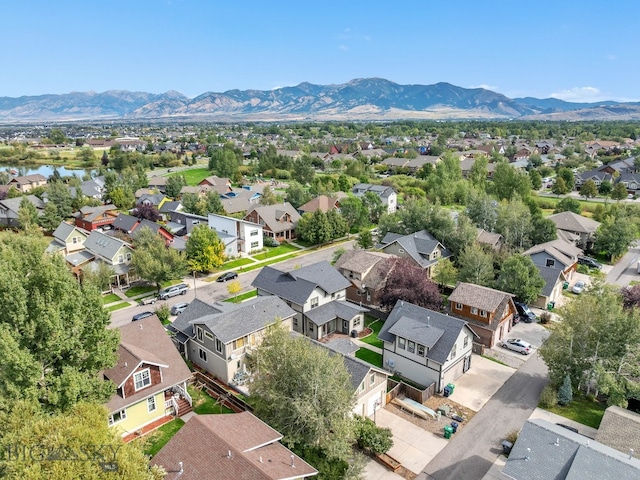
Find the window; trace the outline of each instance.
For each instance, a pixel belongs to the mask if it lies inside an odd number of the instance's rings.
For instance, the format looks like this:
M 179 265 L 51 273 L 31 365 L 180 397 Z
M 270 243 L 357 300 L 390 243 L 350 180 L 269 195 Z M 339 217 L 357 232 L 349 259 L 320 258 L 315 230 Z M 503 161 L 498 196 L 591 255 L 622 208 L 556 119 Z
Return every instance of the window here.
M 72 237 L 72 243 L 75 244 L 79 243 L 79 237 Z
M 364 392 L 365 388 L 365 382 L 362 382 L 359 387 L 359 392 Z
M 134 374 L 134 382 L 136 391 L 148 386 L 151 384 L 150 373 L 148 368 Z
M 207 352 L 204 350 L 200 348 L 199 349 L 199 358 L 205 362 L 207 362 Z
M 245 345 L 245 341 L 244 337 L 238 339 L 233 342 L 233 346 L 234 350 L 241 348 Z
M 250 235 L 251 236 L 257 236 L 259 232 L 258 233 L 258 229 L 253 229 L 255 230 L 251 230 Z
M 296 328 L 298 327 L 298 320 L 295 316 L 293 319 L 293 327 Z
M 477 315 L 478 313 L 478 309 L 476 307 L 472 307 L 471 310 L 471 314 Z
M 124 256 L 122 255 L 118 255 L 117 263 L 123 263 L 124 261 Z
M 132 254 L 131 253 L 127 253 L 126 255 L 126 259 L 127 261 L 131 261 L 132 257 Z
M 209 339 L 213 340 L 214 338 L 213 334 L 207 331 L 204 332 L 205 337 L 209 338 Z
M 222 344 L 221 340 L 216 338 L 216 350 L 218 353 L 222 353 Z M 206 357 L 205 360 L 206 362 Z
M 147 405 L 148 411 L 149 413 L 155 411 L 156 409 L 156 404 L 155 397 L 149 397 L 147 400 Z
M 112 425 L 119 422 L 124 420 L 127 418 L 125 409 L 119 410 L 121 411 L 116 412 L 110 416 L 108 421 L 109 425 Z
M 480 311 L 480 315 L 481 317 L 485 317 L 487 316 L 487 312 L 483 310 Z
M 425 348 L 423 345 L 419 344 L 417 346 L 417 354 L 420 356 L 424 356 L 425 354 Z
M 251 243 L 251 247 L 252 249 L 260 247 L 259 246 L 259 242 L 257 241 Z
M 314 308 L 318 306 L 318 297 L 315 297 L 310 300 L 311 308 Z
M 375 374 L 373 373 L 369 375 L 371 376 L 370 377 L 369 382 L 370 386 L 373 386 L 375 383 Z
M 450 358 L 453 359 L 456 357 L 456 349 L 457 345 L 455 343 L 451 351 Z
M 309 322 L 308 325 L 308 329 L 310 333 L 313 333 L 314 329 L 314 327 L 313 323 Z
M 401 248 L 397 251 L 400 253 L 404 253 L 404 249 Z
M 360 316 L 358 316 L 354 318 L 353 325 L 355 327 L 360 325 L 361 321 L 361 320 Z
M 461 310 L 462 308 L 462 304 L 460 303 L 456 303 L 455 307 L 457 310 Z
M 414 353 L 415 351 L 415 342 L 411 341 L 408 341 L 407 345 L 407 349 L 410 353 Z
M 469 337 L 467 336 L 464 337 L 463 347 L 466 348 L 468 345 Z
M 553 259 L 546 259 L 546 267 L 555 267 L 555 260 Z
M 402 349 L 405 349 L 405 339 L 400 337 L 398 337 L 398 347 Z
M 203 340 L 203 332 L 202 328 L 198 327 L 197 328 L 197 339 L 201 341 Z

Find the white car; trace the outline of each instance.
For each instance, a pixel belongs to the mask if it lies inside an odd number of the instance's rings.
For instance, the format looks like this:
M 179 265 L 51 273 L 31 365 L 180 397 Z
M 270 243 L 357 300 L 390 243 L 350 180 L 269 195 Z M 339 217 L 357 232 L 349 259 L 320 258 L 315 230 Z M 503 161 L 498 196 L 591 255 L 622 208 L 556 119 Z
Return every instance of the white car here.
M 515 351 L 524 355 L 530 354 L 533 348 L 529 343 L 523 340 L 515 338 L 510 339 L 502 340 L 501 347 L 509 349 Z
M 572 292 L 575 294 L 581 294 L 585 287 L 585 282 L 581 281 L 577 281 L 573 286 L 572 288 Z

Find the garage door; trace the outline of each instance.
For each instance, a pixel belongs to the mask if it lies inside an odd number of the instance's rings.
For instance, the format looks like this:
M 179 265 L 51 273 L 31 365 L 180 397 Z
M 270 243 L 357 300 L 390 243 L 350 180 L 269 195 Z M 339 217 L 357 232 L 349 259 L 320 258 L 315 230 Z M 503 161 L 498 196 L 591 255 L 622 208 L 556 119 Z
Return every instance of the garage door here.
M 445 373 L 442 388 L 449 383 L 453 383 L 461 376 L 463 372 L 464 358 L 461 358 L 459 362 L 455 363 L 457 364 L 451 368 Z

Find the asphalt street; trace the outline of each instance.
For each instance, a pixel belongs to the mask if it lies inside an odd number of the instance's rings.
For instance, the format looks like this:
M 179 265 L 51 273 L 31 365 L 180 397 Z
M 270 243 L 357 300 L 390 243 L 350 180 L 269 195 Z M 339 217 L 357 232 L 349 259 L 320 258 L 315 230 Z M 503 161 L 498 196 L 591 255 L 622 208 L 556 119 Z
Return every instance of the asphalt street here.
M 639 241 L 636 241 L 629 249 L 627 253 L 619 260 L 607 274 L 606 281 L 607 283 L 621 286 L 628 286 L 631 281 L 636 281 L 640 280 L 640 275 L 637 271 L 637 265 L 640 258 L 640 246 L 638 246 Z
M 519 430 L 537 406 L 540 393 L 547 382 L 547 367 L 535 351 L 523 366 L 499 389 L 489 401 L 474 417 L 467 426 L 454 435 L 450 442 L 427 466 L 418 479 L 441 480 L 481 480 L 502 452 L 501 443 L 510 431 Z
M 111 327 L 120 327 L 132 321 L 132 316 L 145 311 L 152 311 L 163 303 L 170 307 L 177 303 L 190 302 L 195 298 L 208 303 L 213 303 L 230 297 L 226 283 L 218 283 L 214 281 L 209 283 L 198 280 L 194 286 L 193 278 L 186 277 L 185 281 L 190 287 L 186 295 L 179 295 L 164 301 L 159 301 L 152 305 L 138 306 L 129 307 L 114 311 L 111 316 Z M 306 266 L 323 260 L 331 261 L 334 253 L 337 248 L 352 249 L 356 240 L 330 246 L 316 251 L 311 251 L 303 255 L 271 265 L 281 270 L 287 271 Z M 251 284 L 261 269 L 256 269 L 245 273 L 239 272 L 238 280 L 242 286 L 241 292 L 252 290 Z

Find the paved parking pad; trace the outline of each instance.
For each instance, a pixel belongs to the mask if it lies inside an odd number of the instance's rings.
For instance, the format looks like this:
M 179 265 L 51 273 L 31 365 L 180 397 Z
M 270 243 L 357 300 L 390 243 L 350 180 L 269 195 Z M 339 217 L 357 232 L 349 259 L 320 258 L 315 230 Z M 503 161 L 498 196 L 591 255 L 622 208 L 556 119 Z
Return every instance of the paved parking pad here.
M 376 422 L 378 426 L 390 428 L 393 434 L 393 440 L 394 444 L 388 454 L 400 462 L 407 469 L 417 474 L 423 470 L 426 466 L 447 444 L 448 440 L 441 436 L 436 435 L 421 428 L 396 415 L 387 409 L 381 409 L 376 412 Z M 391 477 L 378 477 L 381 478 L 393 478 Z M 370 478 L 367 474 L 366 478 Z
M 489 400 L 492 396 L 516 371 L 515 369 L 498 363 L 474 354 L 472 359 L 471 368 L 454 382 L 455 388 L 451 399 L 456 402 L 476 412 L 478 412 Z

